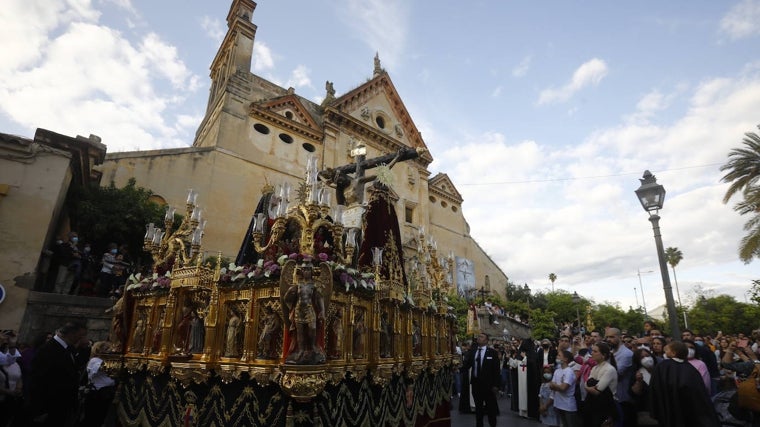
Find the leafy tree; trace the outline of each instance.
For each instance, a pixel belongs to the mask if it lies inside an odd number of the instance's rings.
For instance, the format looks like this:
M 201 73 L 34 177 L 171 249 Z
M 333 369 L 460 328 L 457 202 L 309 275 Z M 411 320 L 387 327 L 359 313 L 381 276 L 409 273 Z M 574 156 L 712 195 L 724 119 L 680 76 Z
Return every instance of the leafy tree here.
M 556 314 L 549 310 L 533 309 L 530 314 L 530 323 L 532 331 L 532 338 L 536 339 L 549 338 L 554 338 L 557 334 L 557 329 L 554 320 Z
M 691 320 L 691 329 L 698 333 L 705 334 L 715 334 L 718 330 L 728 333 L 736 333 L 741 332 L 748 334 L 757 327 L 757 320 L 760 316 L 760 306 L 738 302 L 734 297 L 727 295 L 720 295 L 708 298 L 703 296 L 699 297 L 693 307 L 688 313 Z
M 760 280 L 753 280 L 752 285 L 749 291 L 749 297 L 751 301 L 760 306 Z
M 682 313 L 683 318 L 684 322 L 684 327 L 688 327 L 688 323 L 686 313 L 683 308 L 681 300 L 675 268 L 680 262 L 683 258 L 683 253 L 677 248 L 673 247 L 669 247 L 665 249 L 665 255 L 667 263 L 670 265 L 673 272 L 674 281 L 677 293 L 678 302 L 679 308 Z
M 557 275 L 554 273 L 550 273 L 548 277 L 552 285 L 552 292 L 554 292 L 554 284 L 557 279 Z
M 106 187 L 86 187 L 76 190 L 72 197 L 71 209 L 72 227 L 77 230 L 82 238 L 92 244 L 94 253 L 103 253 L 109 243 L 126 244 L 131 258 L 138 261 L 149 262 L 151 258 L 142 249 L 146 223 L 163 224 L 164 211 L 160 206 L 148 199 L 153 193 L 149 190 L 137 186 L 135 179 L 131 178 L 124 188 L 117 188 L 112 184 Z M 175 226 L 180 223 L 175 216 Z
M 739 248 L 739 257 L 743 262 L 748 263 L 754 258 L 760 256 L 760 187 L 757 182 L 760 178 L 760 135 L 749 131 L 742 140 L 744 147 L 732 149 L 728 155 L 729 161 L 720 167 L 720 171 L 729 171 L 720 179 L 730 185 L 723 199 L 725 204 L 736 194 L 741 192 L 743 198 L 734 206 L 734 210 L 743 215 L 748 215 L 750 219 L 745 223 L 744 228 L 747 233 L 741 240 Z

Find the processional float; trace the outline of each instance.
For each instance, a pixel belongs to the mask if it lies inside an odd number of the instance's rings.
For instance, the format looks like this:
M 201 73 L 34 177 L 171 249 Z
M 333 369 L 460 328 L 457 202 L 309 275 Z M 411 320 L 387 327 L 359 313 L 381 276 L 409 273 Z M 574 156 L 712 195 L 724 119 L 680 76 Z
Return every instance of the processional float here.
M 402 149 L 397 154 L 366 160 L 361 152 L 355 164 L 318 172 L 316 158 L 308 161 L 305 179 L 295 191 L 288 185 L 266 186 L 237 261 L 223 266 L 220 253 L 214 265 L 203 260 L 202 240 L 205 224 L 193 189 L 187 198 L 186 213 L 179 227 L 174 227 L 174 210 L 168 207 L 162 229 L 149 224 L 143 247 L 153 255 L 153 275 L 133 277 L 115 307 L 111 341 L 118 352 L 106 357 L 105 368 L 122 377 L 122 389 L 118 399 L 119 418 L 125 425 L 379 425 L 449 425 L 448 409 L 454 357 L 455 319 L 446 302 L 453 257 L 438 257 L 436 244 L 419 230 L 416 255 L 405 263 L 397 219 L 387 180 L 389 166 L 418 156 L 416 150 Z M 364 169 L 379 167 L 376 178 L 364 177 Z M 364 184 L 369 184 L 369 202 L 363 204 Z M 331 208 L 332 193 L 340 203 Z

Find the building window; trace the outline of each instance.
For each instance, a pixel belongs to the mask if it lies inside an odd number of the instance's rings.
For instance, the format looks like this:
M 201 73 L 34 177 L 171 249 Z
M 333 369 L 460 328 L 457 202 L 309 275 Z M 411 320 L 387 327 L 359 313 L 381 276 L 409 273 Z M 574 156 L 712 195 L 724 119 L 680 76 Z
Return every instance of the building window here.
M 266 135 L 267 133 L 268 135 L 270 131 L 268 127 L 260 123 L 256 123 L 254 126 L 254 129 L 260 133 Z
M 408 204 L 405 208 L 405 222 L 408 223 L 413 223 L 414 215 L 414 207 L 412 206 L 408 206 Z
M 292 120 L 293 118 L 293 113 L 290 111 L 286 111 L 285 113 L 285 117 L 288 119 Z
M 385 120 L 382 116 L 378 115 L 377 115 L 375 119 L 377 126 L 381 129 L 385 129 L 386 123 L 385 125 Z
M 429 198 L 430 202 L 434 203 L 438 200 L 433 196 L 429 196 Z
M 315 146 L 309 143 L 303 143 L 302 146 L 307 152 L 313 152 L 316 150 Z
M 281 133 L 279 136 L 280 139 L 284 142 L 288 144 L 290 144 L 293 142 L 293 138 L 289 135 L 284 133 Z

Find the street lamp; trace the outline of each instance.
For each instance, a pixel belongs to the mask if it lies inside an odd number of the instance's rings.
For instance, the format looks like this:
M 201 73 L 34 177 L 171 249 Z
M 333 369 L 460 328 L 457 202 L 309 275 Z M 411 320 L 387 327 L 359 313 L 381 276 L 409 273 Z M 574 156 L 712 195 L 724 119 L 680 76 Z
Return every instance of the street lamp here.
M 645 299 L 641 277 L 642 272 L 643 273 L 651 273 L 654 271 L 652 270 L 645 271 L 643 272 L 639 270 L 641 269 L 637 269 L 637 273 L 640 285 L 639 289 L 641 290 L 642 298 L 642 303 L 645 314 L 645 319 L 649 318 L 646 306 Z
M 640 180 L 641 184 L 635 192 L 644 210 L 650 214 L 649 220 L 652 224 L 656 245 L 666 302 L 671 332 L 671 336 L 680 337 L 680 331 L 677 314 L 667 267 L 659 225 L 660 216 L 658 214 L 659 210 L 663 207 L 665 194 L 665 190 L 663 186 L 658 184 L 655 177 L 650 171 L 646 170 Z
M 581 330 L 581 325 L 580 321 L 579 312 L 578 306 L 581 300 L 580 296 L 579 295 L 578 296 L 577 291 L 573 293 L 572 297 L 572 301 L 575 306 L 576 310 L 576 314 L 577 320 L 578 329 L 579 335 Z
M 526 301 L 529 305 L 530 303 L 530 293 L 531 291 L 526 282 L 524 285 L 524 290 L 526 294 Z

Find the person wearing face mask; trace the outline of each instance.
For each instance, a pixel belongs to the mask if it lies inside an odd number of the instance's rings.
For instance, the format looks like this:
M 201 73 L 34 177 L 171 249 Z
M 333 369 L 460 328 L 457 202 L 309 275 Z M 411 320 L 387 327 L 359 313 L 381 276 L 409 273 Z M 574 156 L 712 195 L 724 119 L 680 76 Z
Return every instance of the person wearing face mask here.
M 74 284 L 78 283 L 81 273 L 81 252 L 79 248 L 79 238 L 77 233 L 73 231 L 69 233 L 68 241 L 60 246 L 60 257 L 61 261 L 54 289 L 54 293 L 64 294 L 68 293 Z
M 687 347 L 687 359 L 690 364 L 696 368 L 700 375 L 705 385 L 706 390 L 709 396 L 711 394 L 711 380 L 708 369 L 705 363 L 701 360 L 696 357 L 696 346 L 693 340 L 684 340 L 682 341 Z
M 706 365 L 710 379 L 710 395 L 712 396 L 717 393 L 717 387 L 720 377 L 720 369 L 716 358 L 714 352 L 710 350 L 707 346 L 701 345 L 696 345 L 694 333 L 689 329 L 685 329 L 682 333 L 682 340 L 692 340 L 696 354 L 696 358 L 702 361 Z
M 553 427 L 559 427 L 559 420 L 555 411 L 554 402 L 554 398 L 555 394 L 551 387 L 553 375 L 553 370 L 552 365 L 546 365 L 543 367 L 542 382 L 539 388 L 539 409 L 540 421 L 544 426 Z
M 633 354 L 633 379 L 631 382 L 630 392 L 633 399 L 637 415 L 637 426 L 657 426 L 657 421 L 650 416 L 649 387 L 651 380 L 651 376 L 655 366 L 656 362 L 649 349 L 643 347 L 635 350 Z
M 665 348 L 666 359 L 656 365 L 650 381 L 649 388 L 651 407 L 650 414 L 662 426 L 714 427 L 719 425 L 715 409 L 705 388 L 700 375 L 686 360 L 688 356 L 688 347 L 682 342 L 672 341 Z
M 97 295 L 101 297 L 106 297 L 116 289 L 116 280 L 113 271 L 114 268 L 117 263 L 116 256 L 118 252 L 116 243 L 110 243 L 108 246 L 108 250 L 103 254 L 102 261 L 102 266 L 100 272 L 99 283 L 97 289 Z
M 631 378 L 633 352 L 622 343 L 621 331 L 616 328 L 607 328 L 605 335 L 605 339 L 612 351 L 615 362 L 618 375 L 616 399 L 622 414 L 622 427 L 636 426 L 636 413 L 633 401 L 629 391 Z
M 574 363 L 572 353 L 566 350 L 559 350 L 557 359 L 561 367 L 556 369 L 553 377 L 548 387 L 555 393 L 553 397 L 555 410 L 560 421 L 563 427 L 580 427 L 580 421 L 577 414 L 578 410 L 575 394 L 576 375 L 569 363 Z

